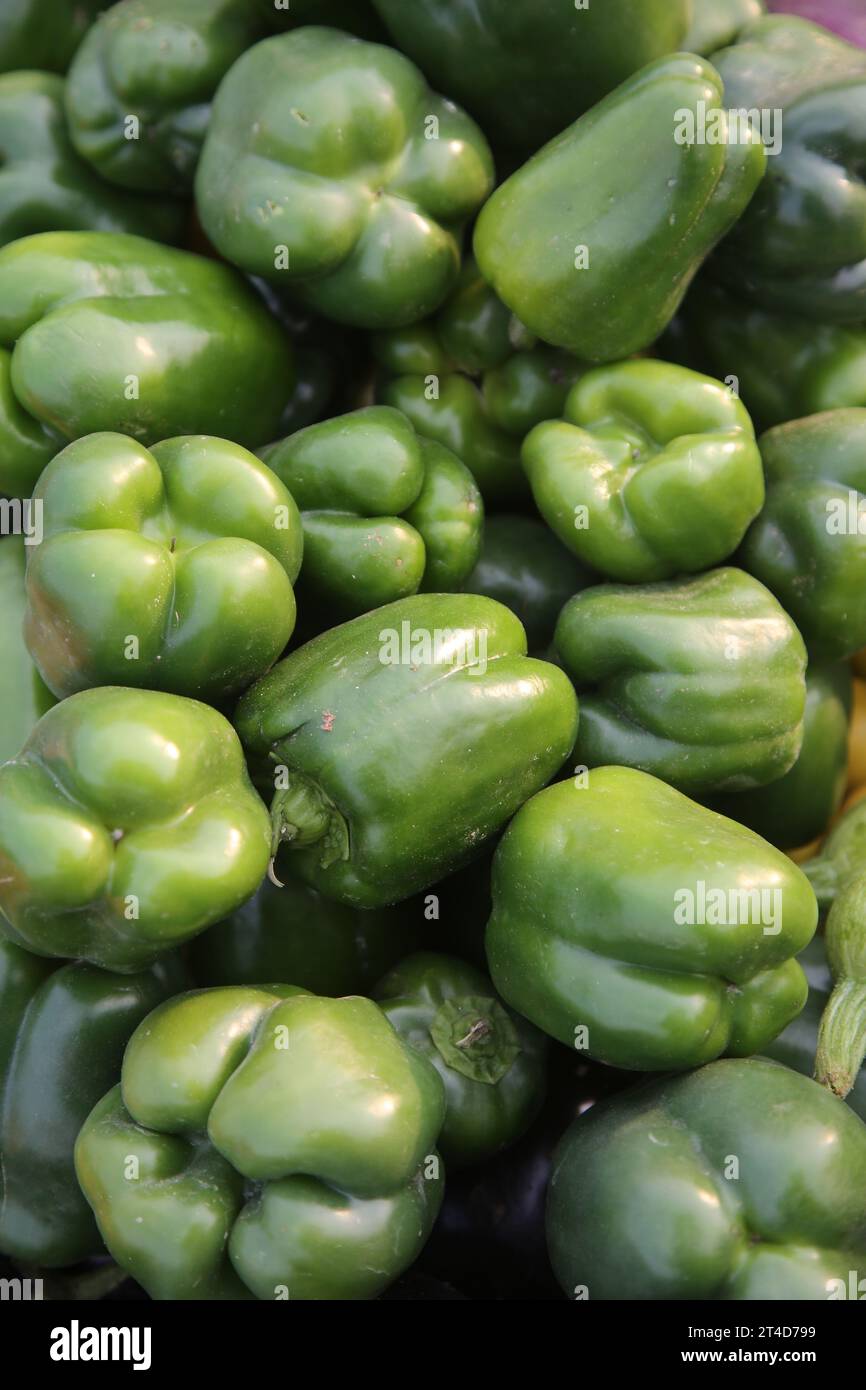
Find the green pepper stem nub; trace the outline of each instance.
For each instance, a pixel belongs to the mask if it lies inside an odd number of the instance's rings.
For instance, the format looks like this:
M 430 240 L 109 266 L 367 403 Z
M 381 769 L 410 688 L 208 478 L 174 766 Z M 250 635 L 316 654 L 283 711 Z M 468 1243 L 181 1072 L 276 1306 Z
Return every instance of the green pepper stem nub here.
M 468 996 L 447 1000 L 440 1006 L 430 1027 L 430 1035 L 440 1055 L 449 1067 L 470 1079 L 488 1084 L 497 1084 L 510 1069 L 521 1050 L 516 1029 L 508 1013 L 498 1001 L 490 998 Z
M 349 859 L 349 836 L 346 821 L 335 805 L 318 784 L 304 774 L 293 769 L 287 769 L 287 786 L 276 791 L 271 806 L 272 844 L 268 877 L 278 886 L 282 886 L 273 868 L 280 845 L 286 844 L 295 849 L 319 846 L 319 863 L 323 869 L 340 859 Z

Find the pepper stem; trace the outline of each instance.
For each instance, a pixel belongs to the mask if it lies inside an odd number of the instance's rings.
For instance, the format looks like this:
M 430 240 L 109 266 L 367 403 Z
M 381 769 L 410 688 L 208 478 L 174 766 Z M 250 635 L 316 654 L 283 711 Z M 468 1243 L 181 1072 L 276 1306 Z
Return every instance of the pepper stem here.
M 820 1022 L 815 1071 L 815 1079 L 844 1099 L 855 1083 L 866 1054 L 866 875 L 859 875 L 846 881 L 831 908 L 825 928 L 828 958 L 835 985 Z
M 495 1084 L 506 1075 L 522 1049 L 515 1025 L 507 1012 L 497 1000 L 483 997 L 465 996 L 461 998 L 447 1000 L 440 1006 L 430 1026 L 430 1035 L 439 1053 L 449 1067 L 470 1079 L 488 1084 Z
M 280 846 L 285 844 L 295 849 L 317 846 L 319 850 L 319 863 L 323 869 L 340 859 L 349 859 L 349 840 L 348 827 L 344 817 L 320 786 L 306 775 L 294 769 L 285 769 L 286 785 L 276 791 L 271 804 L 272 843 L 268 877 L 278 886 L 283 886 L 275 872 L 275 861 Z

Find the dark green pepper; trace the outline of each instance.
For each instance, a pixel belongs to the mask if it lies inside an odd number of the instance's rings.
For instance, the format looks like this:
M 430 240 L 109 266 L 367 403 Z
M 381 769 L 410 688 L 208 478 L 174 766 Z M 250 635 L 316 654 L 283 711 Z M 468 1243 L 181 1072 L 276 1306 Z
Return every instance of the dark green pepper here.
M 0 354 L 0 490 L 28 496 L 45 465 L 63 443 L 97 431 L 118 431 L 150 444 L 180 434 L 213 434 L 253 448 L 272 439 L 294 382 L 288 341 L 254 292 L 231 267 L 137 237 L 99 232 L 56 232 L 25 238 L 0 249 L 0 345 L 12 352 Z
M 431 92 L 419 70 L 402 54 L 334 30 L 312 26 L 264 40 L 245 53 L 230 70 L 217 94 L 195 182 L 197 205 L 204 230 L 221 253 L 247 271 L 291 288 L 304 305 L 339 321 L 370 328 L 396 327 L 419 320 L 437 308 L 455 283 L 460 263 L 459 232 L 489 193 L 493 180 L 492 159 L 483 133 L 462 111 Z
M 848 729 L 852 700 L 852 680 L 849 666 L 840 663 L 832 665 L 809 665 L 806 672 L 806 701 L 803 725 L 803 741 L 797 760 L 786 774 L 769 784 L 752 790 L 713 798 L 709 803 L 713 809 L 749 827 L 780 849 L 790 850 L 809 843 L 824 831 L 842 802 L 846 787 L 848 767 Z
M 546 1038 L 523 1019 L 503 1006 L 487 976 L 462 960 L 431 952 L 418 952 L 391 969 L 373 993 L 402 1039 L 429 1059 L 443 1080 L 446 1098 L 446 1113 L 438 1144 L 449 1169 L 484 1162 L 521 1136 L 538 1112 L 544 1099 Z
M 751 1055 L 775 1037 L 803 1007 L 808 989 L 795 955 L 810 941 L 817 923 L 817 905 L 808 881 L 793 862 L 749 830 L 710 811 L 644 772 L 609 766 L 545 789 L 520 808 L 493 857 L 493 910 L 485 938 L 491 978 L 505 1001 L 561 1042 L 608 1064 L 641 1071 L 693 1068 L 722 1054 Z
M 554 775 L 573 744 L 577 721 L 576 701 L 568 678 L 554 666 L 526 657 L 526 638 L 520 623 L 506 608 L 484 597 L 465 595 L 417 595 L 374 611 L 319 636 L 290 655 L 243 695 L 235 723 L 250 754 L 274 761 L 273 854 L 286 843 L 292 872 L 328 896 L 352 905 L 374 908 L 401 900 L 467 863 L 530 795 Z
M 763 435 L 759 441 L 767 483 L 767 503 L 748 532 L 738 557 L 741 564 L 771 589 L 796 622 L 813 657 L 822 661 L 850 657 L 866 643 L 866 408 L 831 411 L 782 425 Z
M 590 583 L 590 576 L 543 522 L 532 517 L 502 514 L 486 519 L 481 553 L 475 567 L 462 586 L 465 592 L 485 595 L 509 607 L 520 620 L 526 631 L 530 652 L 541 652 L 551 640 L 559 613 L 567 599 Z
M 33 502 L 43 508 L 44 538 L 29 554 L 25 632 L 29 650 L 49 688 L 60 698 L 96 685 L 146 686 L 220 703 L 242 691 L 281 655 L 294 629 L 295 601 L 292 586 L 300 570 L 303 539 L 300 516 L 292 497 L 270 470 L 240 446 L 201 434 L 166 440 L 149 449 L 123 434 L 100 433 L 77 440 L 54 458 L 39 479 Z
M 724 278 L 753 301 L 821 321 L 860 323 L 866 318 L 866 224 L 862 170 L 866 152 L 866 52 L 818 25 L 794 16 L 780 15 L 763 19 L 748 30 L 733 47 L 713 55 L 731 107 L 762 111 L 762 125 L 770 114 L 774 128 L 765 132 L 771 151 L 766 177 L 737 227 L 722 248 L 715 266 Z
M 103 687 L 71 696 L 42 716 L 18 757 L 0 769 L 0 929 L 19 944 L 45 956 L 81 957 L 110 970 L 136 971 L 233 910 L 255 892 L 266 871 L 270 838 L 267 811 L 248 779 L 241 748 L 229 722 L 209 706 L 176 696 L 151 691 Z
M 764 482 L 753 426 L 742 403 L 718 381 L 654 360 L 635 360 L 587 372 L 568 394 L 562 418 L 537 425 L 523 442 L 522 457 L 537 506 L 560 540 L 586 564 L 616 580 L 644 583 L 708 568 L 730 557 L 764 502 Z
M 562 412 L 569 389 L 582 371 L 575 357 L 535 341 L 508 311 L 482 277 L 471 257 L 464 265 L 456 289 L 433 320 L 374 336 L 372 345 L 379 372 L 378 394 L 383 401 L 404 411 L 422 433 L 452 449 L 472 471 L 486 501 L 499 506 L 525 499 L 527 487 L 520 465 L 520 443 L 534 425 Z
M 24 642 L 23 623 L 25 608 L 25 579 L 26 547 L 23 537 L 9 535 L 0 540 L 0 611 L 3 615 L 3 660 L 0 664 L 0 709 L 4 712 L 0 727 L 0 765 L 17 754 L 38 720 L 55 702 L 36 669 Z
M 452 452 L 436 442 L 420 438 L 404 414 L 387 406 L 372 406 L 307 427 L 264 451 L 264 457 L 302 510 L 304 559 L 299 589 L 302 612 L 317 611 L 329 625 L 423 590 L 439 592 L 458 590 L 479 556 L 483 523 L 483 504 L 470 472 Z
M 566 604 L 557 623 L 554 642 L 558 657 L 575 684 L 582 705 L 576 759 L 589 767 L 610 763 L 639 768 L 693 794 L 742 790 L 774 782 L 792 768 L 801 748 L 804 730 L 806 652 L 799 632 L 769 590 L 739 569 L 723 568 L 692 578 L 651 585 L 596 585 L 583 590 Z
M 764 173 L 767 157 L 759 135 L 750 124 L 735 126 L 726 112 L 721 78 L 709 64 L 693 55 L 677 54 L 646 66 L 555 139 L 499 187 L 483 206 L 474 231 L 474 252 L 482 273 L 502 300 L 534 334 L 591 362 L 615 361 L 651 345 L 673 317 L 694 274 L 714 246 L 739 219 Z M 719 141 L 701 141 L 701 118 L 719 123 Z
M 20 69 L 36 69 L 60 73 L 65 72 L 86 31 L 106 4 L 106 0 L 4 0 L 0 13 L 0 73 Z
M 182 995 L 153 1012 L 133 1035 L 124 1058 L 121 1083 L 96 1106 L 81 1130 L 76 1147 L 77 1175 L 111 1254 L 155 1299 L 358 1299 L 375 1297 L 413 1261 L 428 1236 L 442 1198 L 441 1161 L 432 1149 L 444 1115 L 444 1089 L 434 1066 L 402 1042 L 375 1004 L 363 998 L 323 999 L 288 985 L 257 989 L 241 986 Z
M 51 1268 L 76 1263 L 103 1249 L 96 1227 L 75 1178 L 73 1151 L 78 1131 L 94 1104 L 119 1076 L 123 1050 L 134 1029 L 161 1001 L 185 986 L 183 971 L 172 959 L 136 975 L 117 975 L 80 962 L 59 965 L 34 956 L 10 942 L 0 940 L 0 1014 L 3 1036 L 0 1040 L 0 1149 L 3 1159 L 0 1175 L 0 1250 L 25 1264 Z
M 94 230 L 140 234 L 163 242 L 181 239 L 186 210 L 179 204 L 122 193 L 103 182 L 77 154 L 70 141 L 63 106 L 64 81 L 57 75 L 21 70 L 0 77 L 0 246 L 35 233 L 62 230 Z
M 649 1083 L 592 1108 L 568 1129 L 556 1154 L 547 1207 L 548 1244 L 556 1276 L 569 1298 L 630 1300 L 815 1300 L 860 1298 L 866 1267 L 866 1125 L 845 1105 L 809 1079 L 764 1058 L 718 1061 L 689 1075 Z

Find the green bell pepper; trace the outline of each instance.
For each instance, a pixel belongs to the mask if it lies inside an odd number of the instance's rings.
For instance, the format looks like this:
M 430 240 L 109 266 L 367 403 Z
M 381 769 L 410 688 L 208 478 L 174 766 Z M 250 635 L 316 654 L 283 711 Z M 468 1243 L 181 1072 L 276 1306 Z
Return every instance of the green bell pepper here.
M 819 1300 L 859 1298 L 858 1283 L 866 1273 L 866 1126 L 847 1106 L 805 1077 L 765 1058 L 718 1061 L 690 1075 L 649 1083 L 594 1107 L 572 1124 L 557 1150 L 547 1206 L 548 1245 L 555 1273 L 569 1297 L 626 1300 Z
M 270 838 L 267 811 L 250 784 L 239 744 L 229 723 L 211 707 L 175 695 L 103 686 L 72 696 L 43 715 L 18 757 L 0 768 L 0 909 L 7 919 L 1 927 L 11 939 L 40 955 L 79 957 L 108 969 L 134 972 L 232 911 L 256 890 L 267 869 Z
M 561 419 L 538 424 L 523 442 L 522 457 L 537 506 L 556 534 L 581 560 L 614 579 L 643 583 L 708 568 L 725 560 L 735 550 L 764 501 L 763 475 L 752 423 L 742 403 L 718 381 L 654 360 L 638 360 L 600 368 L 586 374 L 569 392 Z
M 29 554 L 25 634 L 29 650 L 48 687 L 60 698 L 95 685 L 142 686 L 219 702 L 237 694 L 268 669 L 284 650 L 294 628 L 295 602 L 292 586 L 300 570 L 303 539 L 300 516 L 292 497 L 269 469 L 240 446 L 199 434 L 167 440 L 149 449 L 124 435 L 103 433 L 80 438 L 55 457 L 41 476 L 33 499 L 43 507 L 44 539 Z
M 166 242 L 181 239 L 186 211 L 180 204 L 144 198 L 119 191 L 102 182 L 86 163 L 78 157 L 71 143 L 63 108 L 64 80 L 57 75 L 22 70 L 0 76 L 0 245 L 40 232 L 60 230 L 95 230 L 138 234 Z
M 578 710 L 570 682 L 558 668 L 526 657 L 526 635 L 515 616 L 499 604 L 479 596 L 429 594 L 401 600 L 326 632 L 291 654 L 243 695 L 234 722 L 251 755 L 275 761 L 272 854 L 287 843 L 293 873 L 325 895 L 354 906 L 377 907 L 401 900 L 467 863 L 528 797 L 555 774 L 574 743 Z
M 29 1265 L 52 1268 L 76 1263 L 103 1249 L 91 1212 L 81 1193 L 74 1173 L 73 1150 L 78 1131 L 95 1103 L 118 1077 L 124 1047 L 135 1028 L 159 1003 L 185 986 L 184 973 L 171 957 L 148 971 L 133 975 L 115 975 L 79 961 L 59 966 L 22 950 L 11 942 L 0 940 L 0 1009 L 4 1036 L 0 1050 L 0 1148 L 3 1158 L 0 1186 L 0 1251 Z
M 0 665 L 0 709 L 4 712 L 0 727 L 0 764 L 15 756 L 39 719 L 55 702 L 36 669 L 24 642 L 23 623 L 25 608 L 25 543 L 22 537 L 10 535 L 0 539 L 0 611 L 3 615 L 3 659 Z
M 847 407 L 866 406 L 866 327 L 818 323 L 801 316 L 777 314 L 729 295 L 720 287 L 701 284 L 686 299 L 683 314 L 663 340 L 660 349 L 665 357 L 722 379 L 741 397 L 757 428 L 764 429 L 816 413 Z
M 462 111 L 430 91 L 421 73 L 403 54 L 330 29 L 310 27 L 264 40 L 238 59 L 219 88 L 195 181 L 197 205 L 204 230 L 220 252 L 243 269 L 291 287 L 302 304 L 339 321 L 369 328 L 397 327 L 424 317 L 438 307 L 454 284 L 460 265 L 460 229 L 488 195 L 493 181 L 492 159 L 483 133 Z
M 833 987 L 833 979 L 829 968 L 825 946 L 821 935 L 817 935 L 798 957 L 806 975 L 809 987 L 809 996 L 803 1010 L 773 1042 L 764 1049 L 766 1055 L 784 1065 L 811 1077 L 814 1073 L 820 1023 Z M 861 1119 L 866 1119 L 866 1068 L 862 1068 L 845 1100 Z
M 866 500 L 866 408 L 831 411 L 785 424 L 766 433 L 759 441 L 767 484 L 767 504 L 748 531 L 738 558 L 741 564 L 771 589 L 796 622 L 813 656 L 821 661 L 849 657 L 866 644 Z
M 374 1297 L 414 1260 L 429 1234 L 441 1200 L 441 1163 L 432 1148 L 444 1116 L 443 1084 L 427 1059 L 403 1044 L 375 1004 L 363 998 L 325 999 L 281 985 L 266 988 L 232 987 L 182 995 L 155 1010 L 133 1035 L 124 1058 L 121 1083 L 88 1116 L 75 1147 L 77 1175 L 111 1254 L 155 1299 L 358 1299 Z
M 119 431 L 149 444 L 180 434 L 215 434 L 252 448 L 272 439 L 292 387 L 292 360 L 287 340 L 257 295 L 230 266 L 132 236 L 97 232 L 57 232 L 28 237 L 0 249 L 0 345 L 12 352 L 0 365 L 0 491 L 29 495 L 43 467 L 63 443 L 97 431 Z
M 486 975 L 460 959 L 424 950 L 406 958 L 382 979 L 373 993 L 384 1013 L 405 1043 L 428 1058 L 443 1080 L 447 1114 L 437 1144 L 449 1169 L 484 1162 L 523 1135 L 541 1107 L 545 1092 L 546 1038 L 530 1024 L 503 1006 Z
M 567 600 L 590 582 L 590 576 L 541 521 L 529 516 L 503 514 L 486 519 L 481 553 L 475 567 L 463 584 L 464 592 L 484 595 L 503 604 L 515 613 L 526 631 L 529 651 L 542 651 L 551 640 L 560 611 Z
M 469 257 L 463 267 L 456 289 L 433 320 L 373 336 L 372 349 L 379 371 L 378 398 L 406 413 L 420 432 L 452 449 L 471 469 L 486 501 L 503 506 L 526 498 L 526 481 L 520 466 L 520 444 L 532 426 L 562 412 L 569 389 L 581 373 L 581 365 L 570 355 L 536 342 L 513 317 L 479 274 L 476 263 Z
M 504 302 L 530 330 L 548 342 L 593 362 L 615 361 L 650 346 L 670 321 L 701 263 L 742 214 L 763 175 L 767 157 L 759 135 L 750 124 L 736 128 L 726 113 L 721 79 L 709 64 L 693 55 L 677 54 L 646 66 L 545 147 L 495 191 L 484 206 L 475 226 L 474 249 L 481 272 Z M 719 125 L 719 143 L 701 142 L 701 117 Z
M 99 11 L 105 8 L 106 0 L 4 0 L 0 12 L 0 73 L 21 69 L 40 70 L 61 73 L 65 72 L 76 50 Z
M 529 155 L 642 66 L 682 46 L 690 18 L 691 0 L 605 0 L 577 6 L 570 0 L 533 0 L 531 5 L 505 0 L 438 0 L 434 3 L 405 4 L 405 0 L 373 0 L 398 46 L 411 56 L 442 89 L 472 111 L 494 142 Z
M 722 1054 L 751 1055 L 776 1036 L 804 1006 L 807 992 L 805 977 L 794 956 L 810 941 L 817 923 L 817 904 L 807 879 L 792 861 L 749 830 L 692 802 L 662 781 L 630 768 L 605 767 L 545 789 L 522 807 L 501 840 L 493 861 L 493 909 L 485 938 L 491 978 L 505 1001 L 559 1041 L 610 1065 L 641 1071 L 693 1068 Z
M 866 52 L 820 26 L 794 16 L 778 15 L 757 22 L 733 47 L 713 56 L 731 106 L 775 113 L 777 149 L 769 161 L 768 173 L 742 219 L 721 250 L 716 265 L 720 276 L 755 302 L 822 321 L 861 323 L 866 316 L 866 199 L 861 174 L 866 152 Z
M 823 665 L 809 665 L 806 672 L 806 698 L 801 751 L 790 770 L 772 783 L 752 790 L 713 798 L 709 803 L 713 809 L 749 827 L 780 849 L 790 850 L 809 843 L 823 832 L 842 802 L 846 787 L 848 766 L 848 730 L 852 701 L 852 681 L 850 669 L 845 663 Z
M 328 620 L 324 627 L 423 590 L 441 592 L 458 589 L 475 564 L 480 551 L 484 513 L 482 501 L 469 470 L 445 446 L 418 436 L 411 422 L 399 411 L 386 406 L 371 406 L 312 425 L 267 449 L 263 456 L 303 511 L 304 560 L 299 590 L 302 613 L 315 611 Z
M 190 189 L 210 116 L 212 98 L 224 75 L 245 50 L 267 31 L 263 19 L 251 10 L 250 0 L 125 0 L 112 6 L 90 29 L 69 70 L 66 89 L 66 105 L 72 139 L 78 152 L 107 180 L 122 187 L 154 193 L 184 194 Z
M 265 880 L 256 894 L 228 918 L 204 931 L 189 946 L 190 969 L 196 984 L 206 987 L 290 979 L 305 989 L 324 995 L 368 994 L 384 972 L 420 943 L 422 915 L 413 903 L 379 910 L 361 911 L 331 901 L 306 885 L 290 879 L 280 888 Z
M 692 15 L 690 28 L 680 46 L 683 51 L 707 55 L 716 55 L 718 49 L 737 40 L 740 34 L 765 14 L 764 0 L 692 0 Z
M 645 586 L 604 584 L 586 588 L 564 605 L 553 640 L 560 662 L 575 684 L 582 705 L 575 757 L 589 768 L 611 763 L 642 769 L 692 794 L 742 790 L 774 782 L 791 769 L 801 749 L 804 733 L 806 651 L 797 629 L 770 592 L 745 572 L 727 567 L 692 578 Z
M 822 911 L 829 910 L 845 883 L 866 869 L 866 798 L 853 803 L 828 832 L 818 853 L 804 863 L 802 867 L 810 881 Z

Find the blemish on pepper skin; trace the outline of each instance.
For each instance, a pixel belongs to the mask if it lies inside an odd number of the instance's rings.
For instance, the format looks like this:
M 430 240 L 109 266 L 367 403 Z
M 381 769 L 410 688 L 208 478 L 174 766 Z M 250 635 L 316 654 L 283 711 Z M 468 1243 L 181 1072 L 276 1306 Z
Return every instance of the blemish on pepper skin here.
M 332 732 L 333 730 L 335 718 L 335 714 L 329 711 L 325 711 L 322 718 L 321 731 L 326 732 Z

